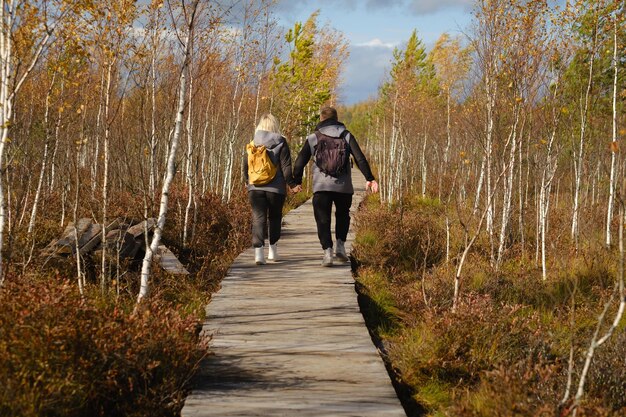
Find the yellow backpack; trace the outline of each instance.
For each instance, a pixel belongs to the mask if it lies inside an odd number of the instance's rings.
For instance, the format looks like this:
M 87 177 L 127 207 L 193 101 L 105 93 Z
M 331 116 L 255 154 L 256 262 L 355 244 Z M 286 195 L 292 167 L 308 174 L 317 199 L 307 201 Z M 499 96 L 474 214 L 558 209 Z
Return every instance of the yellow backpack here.
M 246 149 L 248 160 L 248 172 L 249 184 L 256 185 L 265 185 L 272 181 L 276 174 L 277 169 L 270 157 L 269 153 L 264 145 L 258 146 L 254 145 L 253 141 L 252 141 L 246 145 Z

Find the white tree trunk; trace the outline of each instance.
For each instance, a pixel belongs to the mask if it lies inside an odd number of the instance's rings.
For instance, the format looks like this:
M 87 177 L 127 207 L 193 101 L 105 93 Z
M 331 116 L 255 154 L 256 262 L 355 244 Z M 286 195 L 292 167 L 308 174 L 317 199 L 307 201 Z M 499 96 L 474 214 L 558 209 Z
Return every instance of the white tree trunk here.
M 617 86 L 618 76 L 617 53 L 618 49 L 617 26 L 617 17 L 614 20 L 614 43 L 613 58 L 612 62 L 614 70 L 613 89 L 613 97 L 612 108 L 613 112 L 612 125 L 612 135 L 611 158 L 610 172 L 609 193 L 609 197 L 607 209 L 606 234 L 606 238 L 605 243 L 607 247 L 611 247 L 611 225 L 613 217 L 613 211 L 615 188 L 615 172 L 617 145 Z
M 485 79 L 487 115 L 485 158 L 486 166 L 486 193 L 489 197 L 496 194 L 492 192 L 492 162 L 494 117 L 493 113 L 495 105 L 495 88 L 492 84 L 491 78 L 491 74 L 488 72 Z M 491 197 L 486 203 L 487 212 L 486 215 L 486 227 L 490 237 L 490 240 L 493 241 L 494 224 L 494 215 L 493 200 Z
M 108 63 L 107 69 L 105 99 L 104 108 L 105 130 L 103 148 L 104 163 L 103 170 L 102 201 L 102 255 L 100 283 L 102 292 L 106 290 L 107 274 L 107 270 L 106 266 L 107 258 L 107 246 L 106 238 L 107 230 L 106 226 L 107 220 L 108 196 L 108 180 L 110 152 L 109 146 L 110 132 L 110 123 L 109 119 L 111 91 L 113 65 L 115 64 L 115 58 Z
M 619 236 L 619 251 L 620 255 L 618 276 L 614 290 L 608 302 L 606 303 L 602 312 L 598 318 L 598 322 L 585 357 L 583 368 L 580 374 L 578 386 L 573 405 L 574 409 L 573 415 L 576 416 L 577 407 L 583 395 L 586 382 L 586 378 L 592 362 L 596 349 L 609 340 L 619 325 L 626 309 L 626 296 L 624 280 L 624 244 L 623 240 L 624 218 L 624 202 L 622 201 L 620 205 L 620 216 L 618 236 Z M 606 315 L 616 296 L 617 296 L 619 303 L 611 325 L 600 338 L 600 331 L 605 321 Z
M 27 234 L 32 234 L 34 228 L 37 212 L 39 202 L 45 174 L 47 167 L 50 137 L 49 121 L 50 103 L 50 99 L 56 76 L 56 71 L 52 78 L 50 87 L 47 92 L 45 100 L 44 122 L 45 138 L 44 150 L 40 172 L 30 217 L 30 218 Z
M 241 111 L 245 95 L 243 90 L 245 85 L 243 66 L 245 65 L 247 56 L 246 56 L 250 25 L 246 23 L 248 19 L 249 10 L 247 8 L 243 24 L 244 29 L 241 35 L 241 41 L 239 53 L 239 59 L 236 66 L 237 76 L 232 98 L 231 116 L 229 124 L 228 135 L 228 149 L 226 165 L 224 172 L 224 180 L 222 190 L 222 198 L 226 201 L 230 201 L 233 188 L 233 172 L 235 156 L 234 153 L 235 144 L 238 138 L 239 128 L 241 120 Z M 239 101 L 237 103 L 237 97 L 239 97 Z
M 396 87 L 396 90 L 393 103 L 390 146 L 390 150 L 387 157 L 389 161 L 387 165 L 388 173 L 387 171 L 388 182 L 388 186 L 383 188 L 388 188 L 387 201 L 391 203 L 396 200 L 397 188 L 397 179 L 399 176 L 397 160 L 398 136 L 398 124 L 399 124 L 397 112 L 398 98 L 399 93 Z
M 452 312 L 456 311 L 460 294 L 460 285 L 462 273 L 463 266 L 469 252 L 472 246 L 476 240 L 479 235 L 488 210 L 487 206 L 483 211 L 476 230 L 473 236 L 468 240 L 469 231 L 466 230 L 465 240 L 466 244 L 458 263 L 454 283 L 454 290 L 453 299 Z
M 151 50 L 151 86 L 150 90 L 151 96 L 151 118 L 149 152 L 150 156 L 149 167 L 149 192 L 154 200 L 156 196 L 156 179 L 157 175 L 156 160 L 157 141 L 156 128 L 156 98 L 157 84 L 156 63 L 160 37 L 159 32 L 159 24 L 160 8 L 156 7 L 154 11 L 153 20 L 153 26 Z
M 421 192 L 422 198 L 426 198 L 427 180 L 427 171 L 426 154 L 427 138 L 427 134 L 424 134 L 424 138 L 421 155 L 421 161 L 422 159 L 421 167 L 421 171 L 422 185 Z
M 209 115 L 210 109 L 213 93 L 213 77 L 209 88 L 209 95 L 205 109 L 204 118 L 204 123 L 202 139 L 201 158 L 202 187 L 201 190 L 202 194 L 205 194 L 210 184 L 212 185 L 210 181 L 210 170 L 207 166 L 208 142 L 207 144 L 208 131 L 211 124 Z
M 60 132 L 62 117 L 62 113 L 60 109 L 58 111 L 56 125 L 55 124 L 54 146 L 50 162 L 49 184 L 48 191 L 50 194 L 54 189 L 56 181 L 56 159 L 58 152 L 60 140 Z M 61 86 L 61 94 L 63 94 L 64 88 L 64 84 L 62 81 Z
M 15 25 L 18 12 L 18 2 L 14 0 L 0 0 L 0 172 L 4 170 L 6 144 L 9 142 L 8 136 L 13 114 L 13 102 L 21 87 L 38 61 L 44 49 L 49 43 L 56 28 L 56 21 L 50 20 L 44 35 L 35 45 L 34 53 L 20 76 L 14 73 L 14 69 L 12 63 L 13 59 L 12 42 L 13 33 L 16 29 Z M 4 185 L 4 179 L 0 178 L 0 287 L 4 281 L 4 273 L 2 252 L 4 240 L 4 229 L 7 221 L 6 200 Z
M 100 147 L 100 128 L 102 120 L 102 114 L 104 106 L 103 103 L 105 91 L 106 79 L 105 72 L 103 71 L 101 76 L 100 91 L 98 106 L 98 110 L 96 118 L 95 138 L 94 151 L 94 155 L 92 168 L 91 172 L 92 176 L 91 186 L 93 194 L 97 188 L 98 180 L 99 155 Z
M 184 36 L 184 58 L 180 74 L 179 81 L 178 103 L 176 113 L 174 130 L 170 144 L 167 162 L 167 172 L 163 183 L 157 223 L 150 245 L 146 247 L 146 252 L 142 264 L 140 289 L 137 300 L 138 304 L 148 296 L 149 290 L 149 280 L 151 272 L 152 260 L 159 247 L 165 224 L 168 207 L 169 190 L 175 175 L 175 164 L 176 154 L 181 133 L 185 106 L 186 88 L 186 72 L 188 67 L 190 51 L 190 46 L 195 15 L 199 0 L 194 0 L 191 6 L 190 18 L 187 24 L 187 30 Z
M 85 275 L 83 271 L 81 254 L 78 239 L 79 241 L 78 231 L 76 227 L 78 219 L 79 193 L 80 189 L 79 185 L 80 181 L 80 169 L 77 163 L 75 172 L 76 176 L 76 180 L 75 199 L 73 213 L 74 230 L 75 244 L 75 250 L 77 274 L 77 282 L 79 290 L 80 295 L 83 296 L 84 294 L 85 280 Z M 79 153 L 80 149 L 76 152 Z
M 448 168 L 448 164 L 449 152 L 451 144 L 451 112 L 450 105 L 451 97 L 450 88 L 446 88 L 446 144 L 444 149 L 443 158 L 443 166 L 440 172 L 438 182 L 438 197 L 441 201 L 442 195 L 442 181 L 444 174 Z
M 596 50 L 598 31 L 596 29 L 591 52 L 590 51 L 589 74 L 584 99 L 581 108 L 581 122 L 579 146 L 577 150 L 577 158 L 574 162 L 575 168 L 575 184 L 572 217 L 571 237 L 574 238 L 576 250 L 578 249 L 579 225 L 579 199 L 583 169 L 584 155 L 584 144 L 589 103 L 593 79 L 593 73 L 594 61 Z
M 484 181 L 486 164 L 486 155 L 483 155 L 477 187 L 476 193 L 476 197 L 474 203 L 473 212 L 472 210 L 472 215 L 475 215 L 478 210 L 480 203 L 480 197 Z
M 193 133 L 192 108 L 193 80 L 192 71 L 191 67 L 192 64 L 191 59 L 188 67 L 189 73 L 189 100 L 187 118 L 187 142 L 186 165 L 186 177 L 188 192 L 188 199 L 185 211 L 183 230 L 183 234 L 182 245 L 184 249 L 187 245 L 189 225 L 189 218 L 194 196 L 194 181 L 193 158 L 194 154 Z
M 547 278 L 546 253 L 546 236 L 548 229 L 548 218 L 551 196 L 552 183 L 558 166 L 558 158 L 553 154 L 557 130 L 560 116 L 560 112 L 553 108 L 552 123 L 552 130 L 549 137 L 546 149 L 545 162 L 543 167 L 540 187 L 539 206 L 538 214 L 539 222 L 538 232 L 540 235 L 542 278 L 545 282 Z M 560 83 L 558 77 L 552 98 L 556 106 Z
M 496 269 L 501 264 L 505 245 L 508 226 L 510 218 L 510 214 L 513 189 L 513 184 L 515 172 L 515 165 L 517 146 L 517 127 L 519 119 L 519 112 L 517 108 L 514 112 L 514 120 L 510 135 L 510 149 L 507 180 L 506 179 L 504 190 L 504 195 L 502 207 L 502 212 L 501 225 L 499 237 L 499 242 L 497 254 Z

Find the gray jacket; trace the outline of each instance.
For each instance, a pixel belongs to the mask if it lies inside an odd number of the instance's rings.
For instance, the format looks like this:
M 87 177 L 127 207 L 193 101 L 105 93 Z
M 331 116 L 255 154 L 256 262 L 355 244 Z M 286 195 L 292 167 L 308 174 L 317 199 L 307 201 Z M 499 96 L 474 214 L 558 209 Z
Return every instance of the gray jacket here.
M 329 176 L 320 171 L 317 165 L 313 162 L 312 166 L 313 174 L 313 192 L 333 192 L 350 194 L 354 193 L 350 169 L 336 177 Z M 316 135 L 314 134 L 308 136 L 296 160 L 294 170 L 294 179 L 296 184 L 301 184 L 304 169 L 312 157 L 315 158 L 315 152 L 318 140 Z M 345 136 L 345 140 L 348 141 L 348 145 L 349 151 L 357 166 L 367 181 L 373 181 L 374 177 L 372 173 L 368 162 L 360 147 L 352 133 L 348 132 Z M 339 137 L 346 130 L 345 125 L 334 119 L 328 119 L 318 124 L 315 129 L 328 136 Z
M 247 184 L 248 191 L 257 190 L 282 194 L 286 194 L 286 185 L 295 186 L 292 175 L 291 157 L 289 147 L 284 137 L 277 133 L 259 130 L 255 134 L 253 142 L 255 146 L 264 145 L 267 149 L 270 158 L 277 168 L 276 175 L 270 183 L 262 186 L 258 186 Z M 243 166 L 246 183 L 248 183 L 248 158 L 245 154 Z
M 313 174 L 313 192 L 324 191 L 329 191 L 341 193 L 353 194 L 354 192 L 351 176 L 351 170 L 348 169 L 337 177 L 330 176 L 320 171 L 316 163 L 312 164 Z M 330 125 L 332 126 L 321 127 L 319 131 L 328 136 L 335 137 L 339 137 L 346 127 L 342 125 Z M 314 151 L 318 141 L 316 134 L 312 134 L 307 137 L 307 142 L 312 152 Z M 344 139 L 349 142 L 351 135 L 349 132 Z

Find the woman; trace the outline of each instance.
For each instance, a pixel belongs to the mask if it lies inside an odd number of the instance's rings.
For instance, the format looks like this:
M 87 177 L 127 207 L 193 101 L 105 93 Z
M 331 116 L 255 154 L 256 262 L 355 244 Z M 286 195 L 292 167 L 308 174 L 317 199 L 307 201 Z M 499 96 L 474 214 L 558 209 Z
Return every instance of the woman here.
M 279 123 L 275 116 L 267 113 L 261 116 L 255 131 L 253 143 L 256 146 L 264 145 L 272 162 L 277 167 L 275 177 L 268 183 L 262 186 L 250 184 L 248 176 L 248 163 L 247 154 L 244 160 L 244 174 L 246 179 L 249 200 L 252 208 L 252 239 L 255 250 L 255 261 L 257 265 L 265 265 L 264 248 L 268 228 L 267 224 L 269 218 L 269 247 L 268 260 L 278 261 L 277 244 L 281 234 L 282 210 L 286 196 L 286 185 L 293 189 L 296 185 L 292 176 L 292 171 L 290 150 L 285 138 L 281 135 Z

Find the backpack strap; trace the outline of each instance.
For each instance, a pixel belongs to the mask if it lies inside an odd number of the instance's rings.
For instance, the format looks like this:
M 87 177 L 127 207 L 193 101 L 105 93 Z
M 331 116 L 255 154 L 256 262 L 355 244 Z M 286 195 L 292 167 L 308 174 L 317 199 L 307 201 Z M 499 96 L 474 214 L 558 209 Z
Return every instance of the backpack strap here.
M 307 137 L 307 141 L 310 147 L 311 147 L 311 151 L 313 155 L 315 154 L 315 150 L 320 137 L 322 134 L 319 130 L 315 130 L 313 134 Z M 348 135 L 351 134 L 347 129 L 344 129 L 340 134 L 339 138 L 344 139 L 345 139 L 348 145 L 348 150 L 349 148 L 349 139 Z M 313 139 L 315 139 L 315 142 L 313 142 Z
M 345 130 L 341 132 L 339 138 L 344 139 L 351 133 L 346 129 L 343 129 Z M 319 135 L 323 134 L 318 130 L 317 130 L 313 132 L 315 133 L 314 134 L 319 141 Z M 348 143 L 349 143 L 349 139 L 346 139 Z
M 352 135 L 351 134 L 347 129 L 343 129 L 345 130 L 341 132 L 340 137 L 341 138 L 345 139 L 347 143 L 349 150 L 349 140 L 350 140 L 348 135 Z

